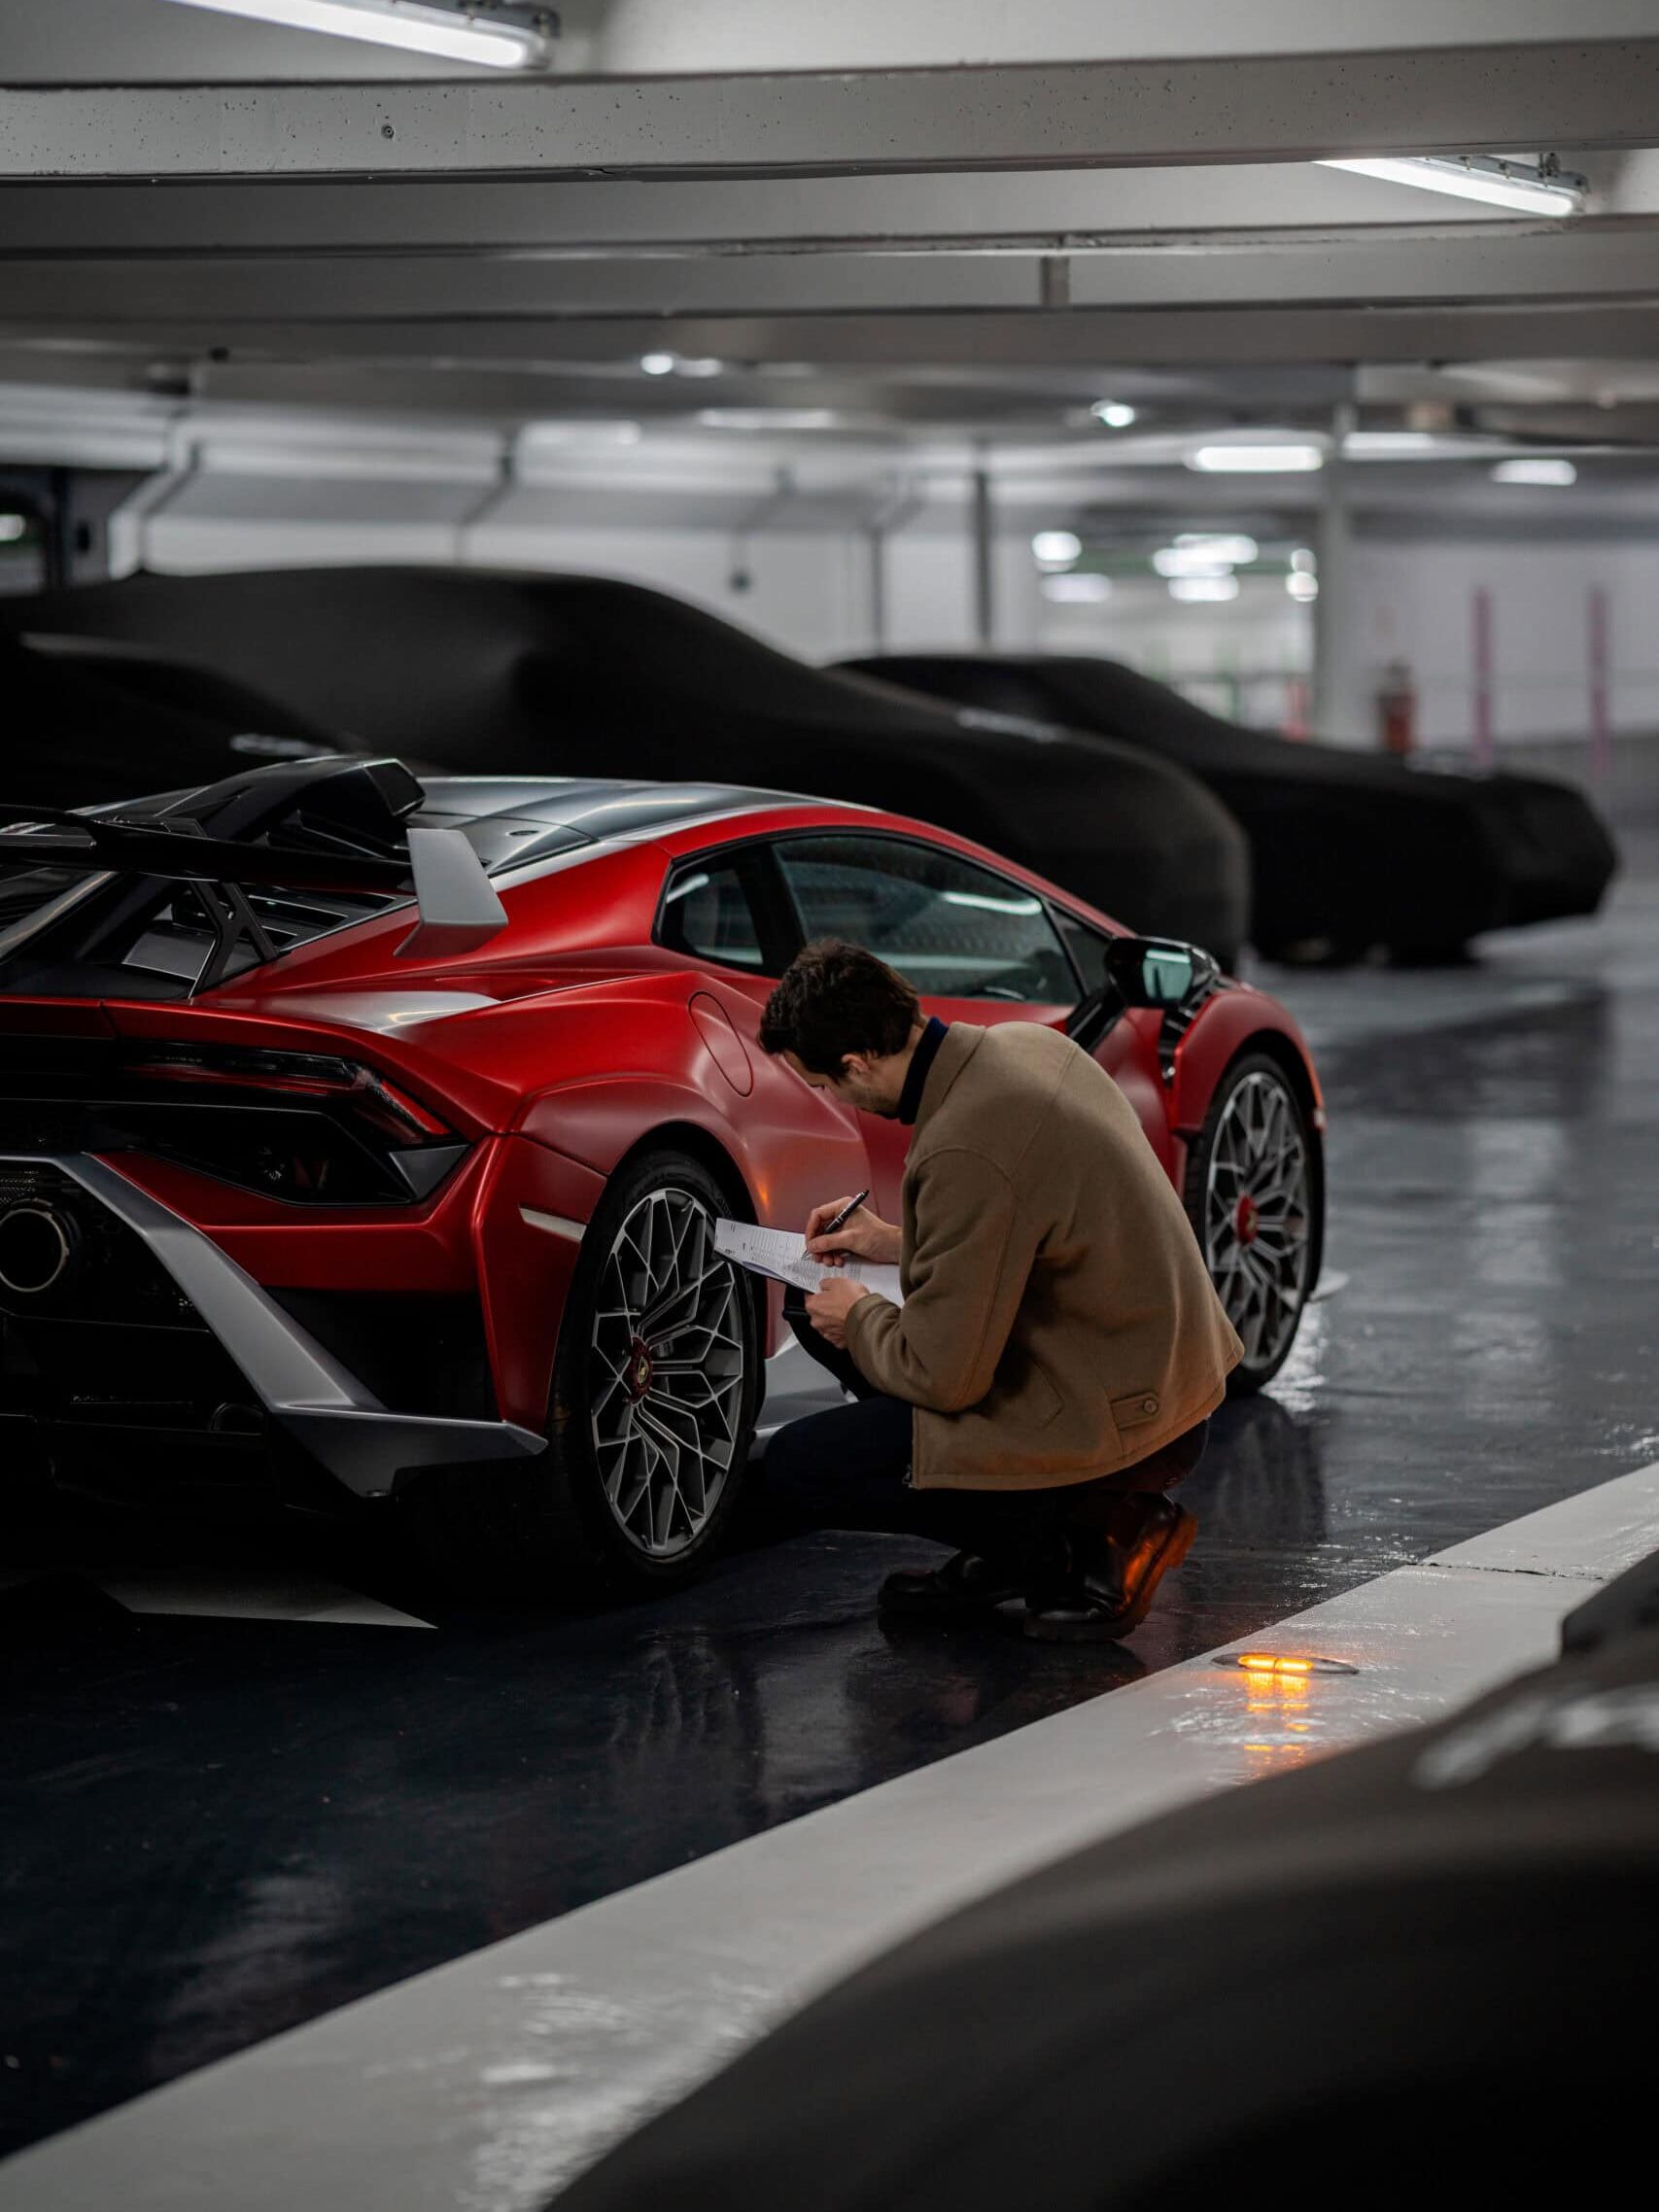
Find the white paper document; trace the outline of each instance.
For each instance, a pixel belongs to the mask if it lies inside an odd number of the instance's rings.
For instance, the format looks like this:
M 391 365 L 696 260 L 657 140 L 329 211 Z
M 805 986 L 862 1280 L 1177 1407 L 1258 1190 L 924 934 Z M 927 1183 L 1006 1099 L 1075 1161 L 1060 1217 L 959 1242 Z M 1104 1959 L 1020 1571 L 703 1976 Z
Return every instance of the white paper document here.
M 835 1269 L 806 1255 L 804 1235 L 721 1218 L 715 1224 L 714 1243 L 718 1253 L 764 1276 L 806 1291 L 815 1291 L 826 1276 L 838 1276 L 857 1282 L 895 1304 L 903 1304 L 899 1268 L 851 1259 Z

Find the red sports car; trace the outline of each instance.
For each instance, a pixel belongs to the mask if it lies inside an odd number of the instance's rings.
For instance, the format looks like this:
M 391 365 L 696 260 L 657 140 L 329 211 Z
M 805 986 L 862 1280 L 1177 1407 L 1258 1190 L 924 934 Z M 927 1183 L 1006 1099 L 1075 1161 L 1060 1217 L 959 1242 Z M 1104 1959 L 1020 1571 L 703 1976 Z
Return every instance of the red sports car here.
M 777 1304 L 713 1249 L 718 1216 L 797 1227 L 815 1201 L 865 1187 L 894 1215 L 907 1131 L 837 1106 L 756 1048 L 756 1025 L 771 984 L 806 938 L 836 933 L 870 947 L 910 977 L 943 1018 L 1064 1024 L 1120 1082 L 1187 1205 L 1259 1387 L 1282 1365 L 1318 1274 L 1323 1224 L 1322 1103 L 1307 1051 L 1287 1012 L 1189 947 L 1129 937 L 1106 916 L 964 840 L 901 816 L 778 793 L 696 784 L 416 778 L 398 763 L 326 759 L 255 769 L 209 787 L 84 814 L 14 807 L 0 840 L 0 1432 L 42 1452 L 60 1480 L 127 1485 L 252 1473 L 294 1499 L 397 1499 L 442 1558 L 497 1580 L 566 1595 L 680 1579 L 720 1540 L 769 1386 L 791 1363 Z

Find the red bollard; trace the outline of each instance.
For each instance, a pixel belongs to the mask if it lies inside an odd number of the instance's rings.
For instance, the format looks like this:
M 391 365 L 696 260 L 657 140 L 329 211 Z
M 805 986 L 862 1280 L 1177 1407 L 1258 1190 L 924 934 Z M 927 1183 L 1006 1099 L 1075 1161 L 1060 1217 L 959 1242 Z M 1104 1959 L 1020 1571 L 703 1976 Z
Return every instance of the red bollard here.
M 1409 754 L 1415 747 L 1418 701 L 1410 671 L 1405 662 L 1396 661 L 1389 666 L 1383 686 L 1376 695 L 1380 743 L 1384 751 L 1400 756 Z

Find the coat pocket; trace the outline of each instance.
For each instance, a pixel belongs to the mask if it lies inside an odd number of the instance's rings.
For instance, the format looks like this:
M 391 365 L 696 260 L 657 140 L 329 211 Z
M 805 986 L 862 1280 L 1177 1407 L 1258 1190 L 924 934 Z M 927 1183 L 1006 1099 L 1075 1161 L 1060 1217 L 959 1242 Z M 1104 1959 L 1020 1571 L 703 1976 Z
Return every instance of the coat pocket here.
M 1055 1420 L 1063 1409 L 1064 1400 L 1043 1368 L 1032 1363 L 1020 1395 L 1020 1412 L 1032 1429 L 1045 1429 Z
M 1161 1401 L 1158 1392 L 1151 1390 L 1144 1390 L 1116 1397 L 1110 1400 L 1111 1411 L 1115 1422 L 1120 1431 L 1125 1431 L 1155 1419 L 1161 1410 Z

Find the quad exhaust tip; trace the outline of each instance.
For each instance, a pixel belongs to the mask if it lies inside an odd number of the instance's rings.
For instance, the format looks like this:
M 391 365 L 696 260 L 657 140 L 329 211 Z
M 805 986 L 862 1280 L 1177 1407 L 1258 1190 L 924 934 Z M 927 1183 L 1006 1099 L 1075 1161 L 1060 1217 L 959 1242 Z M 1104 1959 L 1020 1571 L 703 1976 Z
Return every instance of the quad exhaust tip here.
M 65 1276 L 74 1259 L 76 1240 L 73 1225 L 52 1208 L 35 1202 L 13 1205 L 0 1219 L 0 1286 L 17 1296 L 40 1296 L 52 1291 Z

